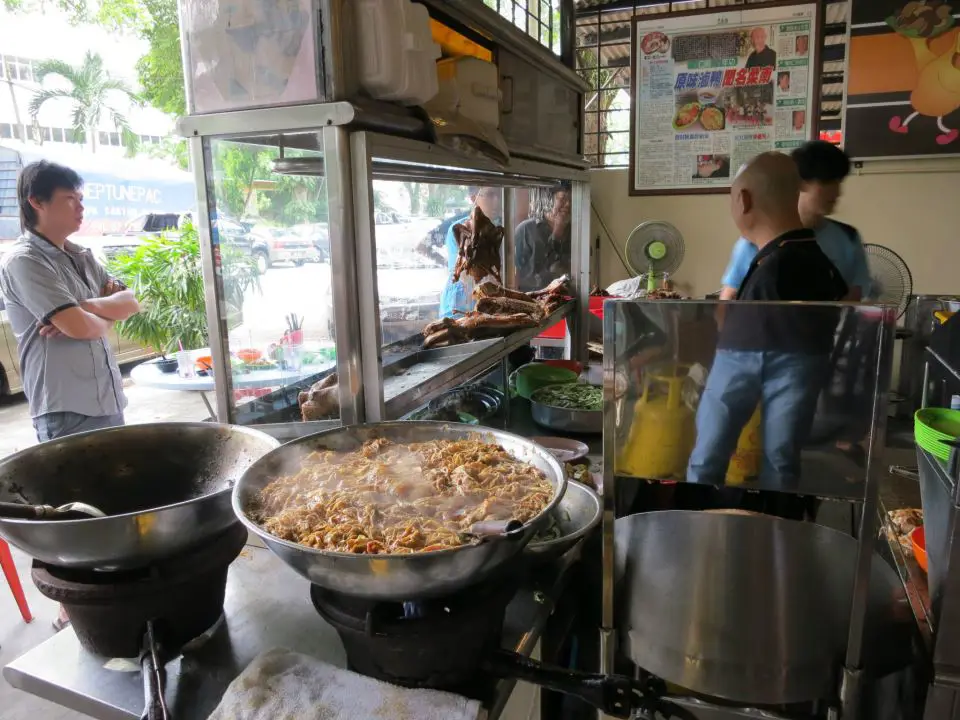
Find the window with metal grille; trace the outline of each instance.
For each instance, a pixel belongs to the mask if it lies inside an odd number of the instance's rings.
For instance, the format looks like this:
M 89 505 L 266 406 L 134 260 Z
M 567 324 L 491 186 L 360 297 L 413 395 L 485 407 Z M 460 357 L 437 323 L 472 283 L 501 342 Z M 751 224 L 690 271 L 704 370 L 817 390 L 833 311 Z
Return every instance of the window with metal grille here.
M 670 3 L 645 0 L 575 0 L 575 51 L 576 69 L 581 77 L 590 87 L 584 98 L 584 156 L 596 167 L 627 167 L 629 162 L 631 83 L 632 60 L 631 55 L 632 18 L 637 15 L 659 14 L 709 8 L 725 9 L 731 6 L 755 4 L 769 0 L 676 0 Z M 826 139 L 832 142 L 840 141 L 835 131 L 839 129 L 844 77 L 845 38 L 848 7 L 846 0 L 825 0 L 824 42 L 821 51 L 823 70 L 821 81 L 821 130 L 830 131 Z
M 560 0 L 483 0 L 484 4 L 498 12 L 501 16 L 557 55 L 561 54 L 561 17 Z

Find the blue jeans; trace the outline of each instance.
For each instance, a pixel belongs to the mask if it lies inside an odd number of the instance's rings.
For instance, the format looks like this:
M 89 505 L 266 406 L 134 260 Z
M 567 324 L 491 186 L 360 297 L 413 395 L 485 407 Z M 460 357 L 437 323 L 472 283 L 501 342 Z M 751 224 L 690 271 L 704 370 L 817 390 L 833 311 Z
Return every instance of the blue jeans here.
M 84 432 L 124 425 L 125 421 L 123 413 L 103 416 L 88 416 L 71 412 L 52 412 L 34 418 L 33 423 L 39 443 Z
M 801 450 L 809 434 L 828 363 L 827 356 L 793 353 L 718 350 L 699 404 L 696 421 L 697 439 L 687 470 L 687 481 L 723 485 L 731 457 L 736 448 L 742 430 L 759 404 L 761 408 L 763 453 L 760 481 L 765 488 L 778 489 L 795 484 L 799 478 Z

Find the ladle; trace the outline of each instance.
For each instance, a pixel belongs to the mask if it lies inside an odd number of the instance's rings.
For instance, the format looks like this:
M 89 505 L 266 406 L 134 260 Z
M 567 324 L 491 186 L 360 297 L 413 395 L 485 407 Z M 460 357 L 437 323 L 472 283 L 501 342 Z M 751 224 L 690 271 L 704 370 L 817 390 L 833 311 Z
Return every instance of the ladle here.
M 81 502 L 72 502 L 55 507 L 48 505 L 35 505 L 0 502 L 0 517 L 12 519 L 41 520 L 70 520 L 106 517 L 106 513 L 91 505 Z

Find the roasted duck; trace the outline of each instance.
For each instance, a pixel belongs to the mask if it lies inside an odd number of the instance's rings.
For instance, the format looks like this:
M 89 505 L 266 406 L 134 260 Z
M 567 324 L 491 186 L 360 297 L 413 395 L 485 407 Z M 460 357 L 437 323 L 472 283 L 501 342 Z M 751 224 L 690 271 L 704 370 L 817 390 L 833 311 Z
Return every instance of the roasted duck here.
M 339 416 L 340 407 L 339 402 L 338 377 L 336 373 L 332 373 L 322 380 L 312 385 L 308 391 L 299 393 L 298 400 L 303 421 L 320 420 L 335 418 Z
M 504 229 L 495 225 L 481 210 L 478 206 L 474 206 L 467 221 L 452 227 L 458 248 L 458 254 L 453 276 L 453 281 L 459 281 L 463 274 L 469 275 L 478 283 L 490 275 L 501 281 L 500 265 L 501 261 L 501 250 L 504 234 Z
M 444 347 L 478 339 L 501 336 L 520 329 L 536 327 L 539 323 L 529 315 L 522 313 L 493 315 L 479 312 L 472 312 L 454 320 L 449 318 L 429 324 L 423 331 L 425 337 L 424 344 L 425 349 Z

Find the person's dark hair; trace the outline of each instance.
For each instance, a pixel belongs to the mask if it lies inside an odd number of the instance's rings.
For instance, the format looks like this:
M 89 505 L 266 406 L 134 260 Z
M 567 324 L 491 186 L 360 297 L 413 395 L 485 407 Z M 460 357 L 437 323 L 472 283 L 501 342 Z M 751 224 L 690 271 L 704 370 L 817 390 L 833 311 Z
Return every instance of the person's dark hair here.
M 49 201 L 57 189 L 76 191 L 84 185 L 80 174 L 67 167 L 43 160 L 26 165 L 19 174 L 17 185 L 17 192 L 21 223 L 24 229 L 34 228 L 38 220 L 36 212 L 29 202 L 30 197 L 43 202 Z
M 797 167 L 801 180 L 808 182 L 836 182 L 841 181 L 849 175 L 851 166 L 849 158 L 843 150 L 833 144 L 820 140 L 814 140 L 806 143 L 793 151 L 791 155 Z
M 551 198 L 559 192 L 564 192 L 571 193 L 571 184 L 567 181 L 561 181 L 550 187 L 550 192 Z

